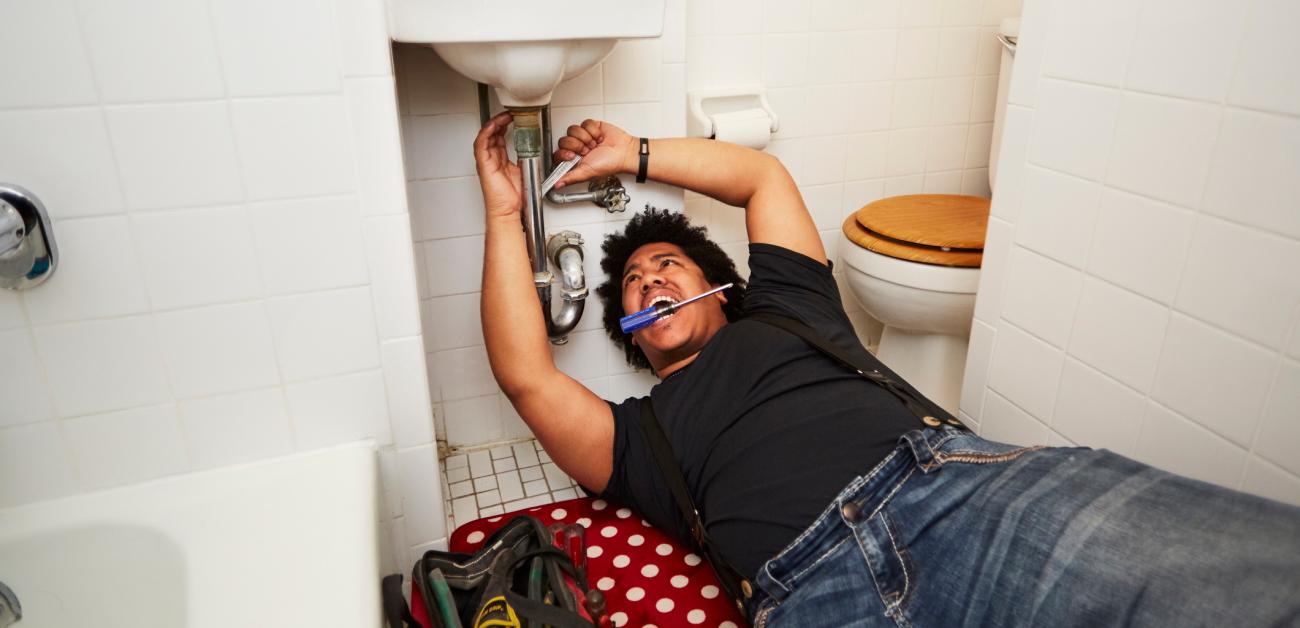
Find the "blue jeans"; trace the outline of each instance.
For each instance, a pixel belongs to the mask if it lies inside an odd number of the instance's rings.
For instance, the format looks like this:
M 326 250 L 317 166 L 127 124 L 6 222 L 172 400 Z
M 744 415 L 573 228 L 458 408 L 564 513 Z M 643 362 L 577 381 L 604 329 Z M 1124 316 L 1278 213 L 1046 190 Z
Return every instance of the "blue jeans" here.
M 756 626 L 1154 626 L 1300 626 L 1300 509 L 1171 474 L 1104 450 L 1012 446 L 988 441 L 962 430 L 947 428 L 909 432 L 887 459 L 849 485 L 807 530 L 761 569 L 755 581 L 758 591 L 746 610 Z

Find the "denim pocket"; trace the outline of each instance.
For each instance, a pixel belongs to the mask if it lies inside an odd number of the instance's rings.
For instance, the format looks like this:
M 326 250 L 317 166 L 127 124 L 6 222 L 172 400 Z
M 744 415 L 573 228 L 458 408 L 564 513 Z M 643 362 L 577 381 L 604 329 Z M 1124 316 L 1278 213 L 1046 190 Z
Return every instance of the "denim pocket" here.
M 1044 449 L 1045 445 L 1019 446 L 985 440 L 976 436 L 970 435 L 952 439 L 942 444 L 930 459 L 920 465 L 924 472 L 945 464 L 954 463 L 975 464 L 979 465 L 994 464 L 1012 461 L 1028 453 Z

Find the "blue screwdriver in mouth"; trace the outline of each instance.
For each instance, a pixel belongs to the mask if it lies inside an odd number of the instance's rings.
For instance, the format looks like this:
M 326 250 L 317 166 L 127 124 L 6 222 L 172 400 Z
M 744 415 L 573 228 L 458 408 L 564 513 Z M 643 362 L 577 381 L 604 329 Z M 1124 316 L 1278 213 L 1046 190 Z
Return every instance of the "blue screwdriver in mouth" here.
M 691 298 L 675 303 L 660 302 L 638 312 L 621 318 L 620 325 L 623 332 L 629 334 L 653 324 L 665 316 L 670 315 L 682 307 L 699 300 L 732 287 L 734 283 L 727 283 Z

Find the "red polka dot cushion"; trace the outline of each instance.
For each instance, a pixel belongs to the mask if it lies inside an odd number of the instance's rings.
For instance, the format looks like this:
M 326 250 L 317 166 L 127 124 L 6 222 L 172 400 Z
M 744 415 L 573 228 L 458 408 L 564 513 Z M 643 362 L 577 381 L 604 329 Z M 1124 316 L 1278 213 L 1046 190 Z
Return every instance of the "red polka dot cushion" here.
M 615 626 L 647 627 L 703 626 L 725 628 L 739 628 L 747 623 L 721 589 L 714 573 L 699 555 L 691 552 L 635 515 L 631 510 L 599 499 L 581 498 L 523 510 L 548 525 L 555 523 L 575 523 L 584 527 L 589 585 L 605 592 L 610 618 Z M 450 551 L 471 553 L 479 549 L 483 541 L 511 517 L 510 513 L 465 523 L 453 532 L 449 544 Z

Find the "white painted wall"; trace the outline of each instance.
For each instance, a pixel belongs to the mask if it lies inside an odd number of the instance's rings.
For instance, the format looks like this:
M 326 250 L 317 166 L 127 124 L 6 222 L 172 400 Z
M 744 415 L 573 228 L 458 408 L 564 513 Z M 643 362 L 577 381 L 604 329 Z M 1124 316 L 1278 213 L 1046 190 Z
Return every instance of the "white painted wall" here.
M 1109 449 L 1185 475 L 1300 504 L 1300 234 L 1300 96 L 1295 79 L 1300 74 L 1299 7 L 1284 0 L 1111 1 L 1027 0 L 1014 75 L 961 409 L 986 437 L 1016 442 L 1072 443 Z
M 255 2 L 248 0 L 10 0 L 0 4 L 0 87 L 0 180 L 26 186 L 42 198 L 53 217 L 61 264 L 49 282 L 27 293 L 0 292 L 0 508 L 363 438 L 378 442 L 385 499 L 380 517 L 396 551 L 384 553 L 386 571 L 405 561 L 408 547 L 446 538 L 424 364 L 389 48 L 381 0 Z

